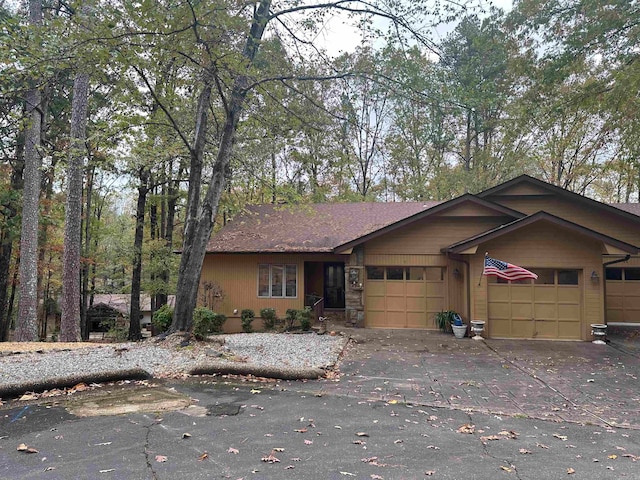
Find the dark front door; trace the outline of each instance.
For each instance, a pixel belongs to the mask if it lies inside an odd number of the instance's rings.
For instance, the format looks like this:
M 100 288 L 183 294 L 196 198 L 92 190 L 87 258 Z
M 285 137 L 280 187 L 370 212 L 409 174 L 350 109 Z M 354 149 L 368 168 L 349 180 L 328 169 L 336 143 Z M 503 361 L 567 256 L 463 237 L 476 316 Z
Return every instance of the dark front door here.
M 324 304 L 325 308 L 345 308 L 345 280 L 344 263 L 326 263 L 324 266 L 324 296 L 325 300 Z

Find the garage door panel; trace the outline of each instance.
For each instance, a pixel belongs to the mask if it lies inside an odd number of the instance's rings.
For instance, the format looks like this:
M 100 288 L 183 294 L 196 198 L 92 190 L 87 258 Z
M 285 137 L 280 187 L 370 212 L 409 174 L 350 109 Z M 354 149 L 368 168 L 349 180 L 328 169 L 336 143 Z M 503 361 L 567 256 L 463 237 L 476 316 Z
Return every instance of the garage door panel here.
M 489 327 L 490 331 L 490 335 L 493 337 L 511 337 L 511 330 L 510 326 L 511 324 L 510 320 L 506 319 L 491 319 Z
M 510 302 L 511 297 L 510 296 L 510 290 L 508 285 L 495 285 L 493 284 L 488 287 L 489 288 L 490 298 L 491 302 Z
M 427 325 L 427 317 L 425 313 L 411 312 L 407 312 L 407 328 L 426 328 L 430 325 Z
M 566 305 L 558 304 L 558 320 L 571 320 L 580 321 L 581 313 L 581 309 L 579 305 Z
M 489 330 L 490 335 L 514 338 L 547 338 L 580 339 L 582 322 L 582 295 L 580 286 L 503 284 L 489 284 L 488 289 L 488 318 L 491 326 Z
M 558 334 L 558 329 L 557 322 L 553 321 L 539 321 L 536 318 L 535 325 L 535 338 L 557 338 Z
M 560 321 L 558 324 L 558 337 L 564 339 L 573 339 L 580 338 L 581 330 L 581 322 L 573 321 L 575 322 L 569 322 Z
M 511 326 L 511 336 L 517 338 L 530 338 L 534 335 L 533 322 L 529 319 L 512 319 Z
M 558 286 L 558 292 L 557 297 L 559 302 L 579 303 L 581 298 L 580 291 L 577 287 L 566 287 Z
M 386 316 L 384 311 L 380 312 L 381 311 L 373 311 L 369 310 L 367 313 L 367 324 L 372 327 L 386 327 Z
M 537 302 L 534 306 L 534 310 L 535 314 L 534 317 L 536 320 L 557 320 L 557 305 L 554 303 L 548 303 L 542 304 Z
M 427 269 L 425 275 L 410 275 L 411 280 L 379 280 L 367 281 L 365 288 L 366 325 L 373 327 L 400 328 L 437 328 L 433 318 L 435 313 L 443 310 L 445 306 L 445 282 L 440 267 Z M 423 267 L 419 267 L 420 273 L 424 271 Z M 422 280 L 415 280 L 421 276 Z
M 609 295 L 608 291 L 607 293 L 607 308 L 615 309 L 619 308 L 622 309 L 623 307 L 624 302 L 624 298 L 625 297 L 616 295 L 616 296 Z
M 532 303 L 511 303 L 511 318 L 516 319 L 525 319 L 529 320 L 533 318 Z
M 488 306 L 488 313 L 490 319 L 506 319 L 510 318 L 511 314 L 511 309 L 509 303 L 503 303 L 491 302 Z
M 384 282 L 378 281 L 372 282 L 367 282 L 366 287 L 367 296 L 385 296 L 385 286 Z
M 539 302 L 545 302 L 556 303 L 556 290 L 555 286 L 551 285 L 552 286 L 536 286 L 534 289 L 534 301 Z
M 607 322 L 633 323 L 640 322 L 640 281 L 630 279 L 626 280 L 627 273 L 625 270 L 624 280 L 606 280 L 606 318 Z
M 610 322 L 625 322 L 629 320 L 626 320 L 624 310 L 620 309 L 615 309 L 609 310 L 608 308 L 607 313 L 607 321 Z

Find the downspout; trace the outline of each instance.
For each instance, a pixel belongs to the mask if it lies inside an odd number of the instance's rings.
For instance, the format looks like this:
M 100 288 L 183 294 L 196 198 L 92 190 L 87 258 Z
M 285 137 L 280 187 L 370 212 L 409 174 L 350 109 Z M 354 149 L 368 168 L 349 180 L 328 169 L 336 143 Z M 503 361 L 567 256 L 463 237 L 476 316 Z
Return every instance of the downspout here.
M 466 285 L 466 315 L 470 326 L 471 324 L 471 292 L 470 269 L 470 262 L 466 259 L 462 259 L 458 261 L 461 261 L 466 267 L 466 279 L 465 277 Z
M 614 264 L 626 262 L 631 258 L 631 254 L 626 254 L 624 258 L 610 261 L 603 263 L 602 268 L 603 290 L 603 302 L 605 319 L 605 324 L 607 324 L 606 311 L 607 313 L 607 305 L 606 282 L 606 267 Z

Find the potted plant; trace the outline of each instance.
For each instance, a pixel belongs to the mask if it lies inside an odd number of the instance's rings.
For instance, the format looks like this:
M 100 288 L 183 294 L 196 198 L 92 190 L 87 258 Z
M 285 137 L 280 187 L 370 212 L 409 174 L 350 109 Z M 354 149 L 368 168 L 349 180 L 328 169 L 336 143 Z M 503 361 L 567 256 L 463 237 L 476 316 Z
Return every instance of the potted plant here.
M 442 332 L 447 333 L 453 332 L 451 327 L 454 322 L 454 315 L 456 315 L 455 311 L 448 310 L 450 311 L 443 311 L 435 313 L 435 322 L 438 327 Z
M 467 329 L 467 325 L 463 323 L 462 318 L 456 313 L 453 314 L 454 321 L 451 327 L 456 338 L 463 338 L 466 334 Z

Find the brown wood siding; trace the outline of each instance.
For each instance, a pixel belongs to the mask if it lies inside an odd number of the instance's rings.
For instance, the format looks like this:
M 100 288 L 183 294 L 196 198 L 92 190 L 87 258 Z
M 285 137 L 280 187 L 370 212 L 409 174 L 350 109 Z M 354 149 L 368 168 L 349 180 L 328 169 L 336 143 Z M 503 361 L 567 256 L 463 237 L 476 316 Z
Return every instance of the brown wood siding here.
M 593 230 L 636 246 L 640 245 L 640 224 L 625 218 L 595 209 L 559 196 L 521 197 L 509 197 L 497 196 L 490 199 L 507 207 L 528 214 L 544 211 Z
M 488 320 L 487 302 L 488 294 L 486 277 L 482 277 L 484 254 L 487 250 L 492 257 L 527 268 L 576 269 L 582 271 L 583 280 L 581 285 L 582 305 L 581 339 L 586 340 L 590 337 L 590 324 L 604 322 L 603 295 L 603 280 L 594 283 L 590 280 L 591 272 L 595 270 L 600 276 L 602 269 L 602 243 L 550 224 L 539 223 L 522 229 L 479 246 L 477 254 L 470 258 L 471 270 L 472 320 Z M 488 335 L 491 335 L 491 324 L 487 322 Z
M 422 255 L 385 254 L 373 254 L 365 250 L 365 265 L 382 266 L 441 266 L 443 267 L 447 265 L 447 259 L 444 254 Z
M 450 259 L 447 269 L 448 281 L 448 295 L 447 302 L 444 307 L 445 310 L 453 310 L 459 313 L 465 322 L 469 324 L 469 307 L 467 299 L 468 285 L 469 280 L 468 276 L 467 267 L 464 262 Z
M 468 202 L 470 203 L 462 203 L 450 209 L 438 214 L 437 217 L 480 217 L 484 216 L 491 217 L 495 217 L 497 214 L 496 210 L 474 203 Z
M 340 262 L 345 260 L 345 256 L 335 255 L 287 254 L 207 254 L 204 261 L 200 284 L 207 282 L 214 282 L 224 287 L 222 300 L 215 310 L 226 315 L 230 318 L 225 326 L 225 332 L 239 331 L 240 323 L 238 319 L 242 309 L 253 309 L 257 318 L 261 309 L 269 307 L 275 308 L 279 317 L 284 317 L 286 310 L 290 308 L 301 309 L 304 305 L 304 262 Z M 297 298 L 261 298 L 257 296 L 258 264 L 297 264 Z M 261 322 L 258 318 L 255 323 L 256 330 L 261 327 Z M 199 294 L 198 304 L 202 304 L 202 298 Z M 238 310 L 237 314 L 233 313 L 234 309 Z
M 365 247 L 366 256 L 383 254 L 424 255 L 439 255 L 442 248 L 493 228 L 504 223 L 504 219 L 493 217 L 459 218 L 444 217 L 440 218 L 429 218 L 400 230 L 391 232 L 368 242 Z

